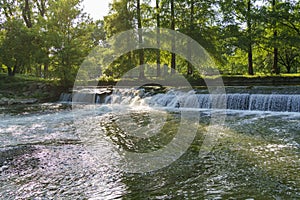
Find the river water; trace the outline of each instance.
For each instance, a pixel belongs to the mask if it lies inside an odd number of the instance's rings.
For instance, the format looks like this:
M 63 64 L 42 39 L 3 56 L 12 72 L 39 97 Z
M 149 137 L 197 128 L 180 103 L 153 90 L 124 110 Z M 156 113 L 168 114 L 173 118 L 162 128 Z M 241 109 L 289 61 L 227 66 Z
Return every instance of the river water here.
M 218 131 L 218 140 L 210 151 L 204 156 L 200 157 L 199 152 L 202 147 L 205 133 L 210 124 L 213 112 L 223 114 L 225 111 L 214 111 L 208 108 L 197 109 L 199 123 L 192 125 L 197 130 L 194 138 L 186 150 L 180 156 L 164 167 L 154 170 L 141 173 L 132 173 L 126 170 L 125 164 L 122 160 L 122 152 L 135 152 L 146 153 L 159 150 L 171 142 L 178 131 L 183 108 L 176 106 L 147 107 L 145 103 L 135 104 L 136 100 L 130 100 L 130 104 L 123 105 L 119 103 L 109 104 L 79 104 L 74 107 L 68 104 L 55 103 L 20 106 L 1 107 L 0 112 L 0 199 L 300 199 L 300 193 L 300 122 L 300 112 L 277 112 L 265 110 L 226 110 L 226 116 L 222 129 Z M 144 130 L 145 135 L 137 136 L 129 133 L 135 130 Z M 143 161 L 137 166 L 143 166 Z

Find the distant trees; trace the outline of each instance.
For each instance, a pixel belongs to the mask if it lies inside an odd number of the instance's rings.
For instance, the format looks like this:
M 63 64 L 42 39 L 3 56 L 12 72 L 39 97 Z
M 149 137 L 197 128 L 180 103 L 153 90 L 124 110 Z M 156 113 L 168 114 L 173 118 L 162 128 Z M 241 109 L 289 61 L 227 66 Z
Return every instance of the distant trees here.
M 178 1 L 172 0 L 158 0 L 154 1 L 150 4 L 150 0 L 142 0 L 138 1 L 134 0 L 121 0 L 119 1 L 114 1 L 111 5 L 111 12 L 105 19 L 105 27 L 107 27 L 106 31 L 111 33 L 109 26 L 112 24 L 110 20 L 115 18 L 114 27 L 116 29 L 121 29 L 126 22 L 125 17 L 117 19 L 116 16 L 122 14 L 124 8 L 128 8 L 131 17 L 131 26 L 126 30 L 133 29 L 137 29 L 140 27 L 146 27 L 150 26 L 154 27 L 167 28 L 184 33 L 188 35 L 197 41 L 198 41 L 210 52 L 214 53 L 213 57 L 215 57 L 221 63 L 221 56 L 217 54 L 217 49 L 214 44 L 217 40 L 217 35 L 212 34 L 216 28 L 211 19 L 214 15 L 213 4 L 213 0 L 211 0 L 211 4 L 206 1 L 198 1 L 192 0 L 186 1 L 182 0 Z M 156 64 L 156 75 L 161 77 L 161 64 L 164 63 L 171 67 L 172 74 L 176 70 L 185 74 L 192 75 L 193 73 L 193 66 L 187 61 L 184 65 L 182 62 L 182 58 L 176 56 L 176 54 L 171 52 L 163 52 L 159 50 L 151 50 L 148 49 L 144 50 L 145 62 Z M 157 40 L 157 46 L 160 46 L 159 30 L 158 29 Z M 175 42 L 173 38 L 172 43 L 172 48 L 175 49 Z M 123 3 L 124 7 L 119 7 L 117 6 Z M 127 60 L 133 64 L 137 62 L 134 62 Z M 130 5 L 140 5 L 131 7 Z M 131 57 L 134 61 L 136 58 Z M 138 39 L 141 43 L 141 38 Z M 141 10 L 141 16 L 139 13 Z M 122 66 L 126 66 L 123 63 Z M 135 65 L 130 66 L 134 67 Z
M 120 32 L 132 29 L 138 30 L 144 27 L 152 27 L 169 28 L 187 35 L 194 39 L 206 49 L 216 61 L 218 69 L 223 73 L 238 74 L 273 73 L 277 74 L 281 72 L 294 73 L 300 71 L 300 2 L 295 0 L 286 1 L 280 0 L 238 0 L 234 1 L 228 0 L 221 1 L 209 0 L 122 0 L 112 1 L 109 14 L 101 21 L 94 21 L 82 11 L 81 0 L 1 0 L 0 5 L 0 65 L 7 70 L 8 75 L 12 76 L 17 73 L 22 73 L 47 78 L 58 78 L 62 84 L 71 84 L 81 63 L 92 48 L 98 45 L 104 45 L 106 39 Z M 104 73 L 108 76 L 119 77 L 126 72 L 136 66 L 140 66 L 138 78 L 144 78 L 145 74 L 144 64 L 155 64 L 156 76 L 161 77 L 161 65 L 165 64 L 185 75 L 190 76 L 195 76 L 194 66 L 180 57 L 171 52 L 167 52 L 157 49 L 141 49 L 137 51 L 129 52 L 117 59 L 111 66 L 105 67 Z M 146 39 L 141 31 L 137 31 L 135 36 L 140 44 Z M 156 43 L 159 48 L 161 42 L 160 33 L 158 29 Z M 183 44 L 191 51 L 190 44 Z M 171 44 L 175 48 L 175 40 Z
M 0 48 L 1 52 L 0 59 L 7 68 L 8 73 L 11 77 L 16 73 L 25 73 L 34 75 L 40 77 L 56 77 L 60 79 L 63 84 L 71 84 L 75 77 L 76 72 L 80 64 L 93 46 L 92 39 L 92 35 L 95 25 L 82 11 L 80 7 L 81 0 L 61 0 L 57 1 L 51 0 L 37 0 L 33 1 L 25 0 L 26 1 L 16 0 L 14 1 L 6 0 L 1 2 L 0 9 L 0 15 L 2 19 L 0 29 L 2 37 L 0 43 Z
M 3 26 L 6 30 L 4 34 L 4 37 L 2 41 L 0 49 L 1 53 L 1 59 L 3 64 L 7 66 L 8 75 L 13 76 L 17 73 L 21 72 L 28 71 L 28 67 L 31 62 L 31 56 L 34 52 L 33 51 L 35 50 L 31 42 L 33 38 L 33 36 L 20 20 L 11 19 Z
M 225 45 L 233 50 L 231 54 L 234 56 L 238 51 L 236 50 L 241 50 L 247 54 L 247 67 L 247 71 L 249 75 L 254 75 L 253 62 L 253 46 L 255 43 L 259 34 L 259 26 L 257 18 L 257 8 L 254 7 L 255 0 L 239 0 L 234 2 L 226 1 L 220 4 L 221 6 L 220 10 L 223 16 L 220 26 L 225 28 L 221 31 L 223 32 L 223 36 L 226 41 Z M 230 56 L 229 54 L 225 56 Z
M 135 25 L 134 16 L 135 18 L 135 2 L 127 0 L 121 0 L 115 1 L 110 5 L 110 10 L 109 15 L 104 17 L 104 32 L 106 32 L 107 39 L 118 33 L 128 30 L 133 29 Z M 119 77 L 133 66 L 138 64 L 133 52 L 129 52 L 125 55 L 123 55 L 115 62 L 114 62 L 112 66 L 105 66 L 104 69 L 105 69 L 104 73 L 109 76 Z
M 79 6 L 80 2 L 79 0 L 61 0 L 59 1 L 51 2 L 50 6 L 48 10 L 49 18 L 46 25 L 48 26 L 48 33 L 50 37 L 51 46 L 49 50 L 52 62 L 53 70 L 56 76 L 60 78 L 63 84 L 69 84 L 73 82 L 77 72 L 78 68 L 93 46 L 92 35 L 93 31 L 95 27 L 91 20 L 86 17 Z
M 293 36 L 295 34 L 292 27 L 299 27 L 299 23 L 294 21 L 296 16 L 295 12 L 299 12 L 299 2 L 293 1 L 285 1 L 285 2 L 278 0 L 262 1 L 256 0 L 241 0 L 237 1 L 223 1 L 220 4 L 221 22 L 219 25 L 225 29 L 222 30 L 223 36 L 226 42 L 222 44 L 228 49 L 224 53 L 227 65 L 226 70 L 235 73 L 245 73 L 242 67 L 246 66 L 244 52 L 248 55 L 247 63 L 248 67 L 248 74 L 252 75 L 256 72 L 267 73 L 274 73 L 279 74 L 282 69 L 287 62 L 283 62 L 283 59 L 288 57 L 292 59 L 294 71 L 297 72 L 297 67 L 296 65 L 299 61 L 299 55 L 286 55 L 291 53 L 291 51 L 286 51 L 287 44 L 291 44 L 296 42 L 300 39 Z M 291 49 L 295 49 L 297 45 L 292 45 Z M 286 19 L 290 19 L 293 23 L 288 22 Z M 290 73 L 292 71 L 287 69 L 286 72 Z
M 267 1 L 255 0 L 239 0 L 235 1 L 227 0 L 223 1 L 209 0 L 153 0 L 152 3 L 148 0 L 121 0 L 115 1 L 111 4 L 111 12 L 106 18 L 105 23 L 105 27 L 111 26 L 121 31 L 151 26 L 155 27 L 168 28 L 184 33 L 194 39 L 206 49 L 216 61 L 218 69 L 223 73 L 238 74 L 246 74 L 253 75 L 256 73 L 264 73 L 297 72 L 300 59 L 299 52 L 300 29 L 299 24 L 299 19 L 300 3 L 297 1 L 291 1 L 271 0 Z M 188 62 L 184 62 L 172 52 L 163 52 L 159 50 L 155 51 L 144 49 L 145 63 L 156 63 L 157 76 L 161 75 L 161 63 L 166 63 L 171 67 L 172 71 L 176 70 L 188 76 L 193 76 L 195 72 L 193 66 Z M 131 54 L 121 61 L 130 65 L 123 64 L 119 67 L 129 69 L 140 63 L 140 57 L 135 54 Z M 158 33 L 157 45 L 160 46 L 160 38 Z M 110 23 L 109 18 L 115 19 L 114 23 Z M 116 9 L 122 3 L 127 5 Z M 114 17 L 117 15 L 124 16 L 119 18 Z M 107 33 L 111 33 L 110 29 L 106 29 Z M 124 24 L 131 24 L 125 28 Z M 124 13 L 128 16 L 131 18 L 125 17 Z M 126 13 L 123 8 L 127 8 Z M 114 66 L 118 65 L 116 62 Z
M 278 74 L 282 71 L 290 73 L 292 68 L 292 71 L 297 72 L 297 66 L 300 60 L 299 54 L 297 55 L 294 53 L 295 49 L 299 49 L 299 45 L 300 37 L 295 35 L 296 31 L 300 26 L 299 19 L 299 11 L 299 2 L 294 1 L 269 0 L 266 5 L 261 8 L 261 14 L 262 12 L 265 18 L 260 21 L 264 24 L 265 30 L 264 34 L 269 37 L 264 44 L 269 54 L 273 54 L 271 72 Z M 287 67 L 287 63 L 291 64 Z M 295 19 L 298 18 L 298 20 Z

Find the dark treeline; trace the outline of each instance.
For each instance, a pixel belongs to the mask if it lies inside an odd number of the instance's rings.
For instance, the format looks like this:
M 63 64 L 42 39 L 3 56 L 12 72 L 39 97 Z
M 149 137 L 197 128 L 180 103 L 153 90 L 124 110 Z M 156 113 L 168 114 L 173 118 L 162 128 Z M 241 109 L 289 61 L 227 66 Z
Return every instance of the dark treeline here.
M 172 29 L 188 35 L 204 47 L 214 59 L 217 66 L 221 73 L 238 74 L 252 74 L 271 73 L 275 74 L 284 73 L 299 73 L 300 51 L 300 2 L 296 0 L 285 1 L 281 0 L 189 0 L 124 0 L 112 1 L 109 14 L 102 20 L 93 21 L 82 9 L 82 1 L 75 0 L 0 0 L 0 67 L 12 76 L 18 73 L 61 80 L 62 84 L 71 84 L 81 63 L 95 46 L 105 46 L 105 40 L 118 33 L 128 30 L 146 27 L 156 27 Z M 105 75 L 117 78 L 133 67 L 149 63 L 157 66 L 155 70 L 157 76 L 162 76 L 164 63 L 185 75 L 192 76 L 196 73 L 192 65 L 173 53 L 157 50 L 142 49 L 121 56 L 111 65 L 105 67 Z M 145 69 L 141 66 L 138 76 L 142 79 L 145 75 Z M 137 35 L 139 41 L 143 42 L 143 36 L 140 31 Z M 159 37 L 157 41 L 159 46 Z

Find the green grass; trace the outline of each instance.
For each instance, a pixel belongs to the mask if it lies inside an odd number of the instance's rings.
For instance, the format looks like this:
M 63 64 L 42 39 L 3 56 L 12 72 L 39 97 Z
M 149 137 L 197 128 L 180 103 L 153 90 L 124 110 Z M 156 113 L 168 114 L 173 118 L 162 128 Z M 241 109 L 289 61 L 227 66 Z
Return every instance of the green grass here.
M 34 77 L 33 76 L 17 74 L 14 76 L 8 76 L 7 74 L 1 73 L 0 74 L 0 98 L 2 97 L 13 98 L 36 98 L 40 100 L 41 101 L 51 101 L 57 99 L 57 97 L 56 96 L 60 94 L 63 90 L 63 88 L 58 85 L 58 81 L 56 80 L 52 80 Z M 41 84 L 48 89 L 41 89 L 37 87 Z
M 17 74 L 14 76 L 8 76 L 7 74 L 1 73 L 0 74 L 0 90 L 13 89 L 17 90 L 21 87 L 25 86 L 32 83 L 42 83 L 53 84 L 57 84 L 57 81 L 46 79 L 36 77 L 25 75 Z
M 232 78 L 236 77 L 253 78 L 260 78 L 277 77 L 290 77 L 288 78 L 295 77 L 300 77 L 300 73 L 289 73 L 291 74 L 286 73 L 282 73 L 278 75 L 269 73 L 267 74 L 258 73 L 254 75 L 243 74 L 245 75 L 231 75 L 223 74 L 220 76 L 225 77 L 232 77 Z
M 22 91 L 24 87 L 27 87 L 33 83 L 43 83 L 55 86 L 59 86 L 59 80 L 53 80 L 40 78 L 28 75 L 16 74 L 15 76 L 11 77 L 4 73 L 0 73 L 0 91 L 11 91 L 15 92 Z M 296 78 L 300 77 L 300 73 L 292 74 L 283 73 L 278 75 L 272 74 L 258 74 L 251 76 L 246 74 L 244 75 L 228 75 L 226 74 L 209 76 L 205 76 L 185 77 L 191 84 L 195 86 L 200 83 L 201 80 L 206 79 L 214 79 L 222 77 L 230 80 L 231 77 L 234 81 L 235 78 L 241 79 L 239 78 L 249 79 L 266 78 L 267 81 L 269 77 L 270 78 Z M 120 79 L 115 79 L 111 77 L 105 77 L 100 79 L 99 83 L 105 85 L 105 83 L 110 84 L 116 83 L 120 81 Z M 141 81 L 136 78 L 127 78 L 122 81 L 135 83 L 135 85 Z M 147 79 L 154 82 L 160 80 L 166 80 L 165 78 L 160 78 L 152 77 Z M 178 80 L 172 80 L 175 78 L 170 77 L 166 81 L 173 82 Z M 97 80 L 94 80 L 93 83 L 97 84 Z

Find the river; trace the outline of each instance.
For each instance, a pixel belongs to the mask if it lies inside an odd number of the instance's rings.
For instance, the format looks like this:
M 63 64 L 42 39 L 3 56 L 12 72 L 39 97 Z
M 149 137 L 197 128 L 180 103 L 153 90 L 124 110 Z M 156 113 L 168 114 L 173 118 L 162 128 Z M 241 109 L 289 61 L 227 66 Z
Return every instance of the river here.
M 111 97 L 106 103 L 96 104 L 75 104 L 55 103 L 2 107 L 0 111 L 0 199 L 300 199 L 300 180 L 299 176 L 300 166 L 300 111 L 292 112 L 291 104 L 296 109 L 299 104 L 292 98 L 280 96 L 285 103 L 290 98 L 290 103 L 286 103 L 283 107 L 290 110 L 279 111 L 278 103 L 261 96 L 256 96 L 262 103 L 252 100 L 250 104 L 250 96 L 242 95 L 243 101 L 239 101 L 230 96 L 227 101 L 235 101 L 232 105 L 236 109 L 212 109 L 207 103 L 199 109 L 192 108 L 194 114 L 197 113 L 197 122 L 182 127 L 187 129 L 196 130 L 190 141 L 185 140 L 177 141 L 176 146 L 188 146 L 177 155 L 170 154 L 160 155 L 157 162 L 164 159 L 165 163 L 162 167 L 151 166 L 151 162 L 141 160 L 133 167 L 122 159 L 127 151 L 137 155 L 146 155 L 164 148 L 173 142 L 179 131 L 184 132 L 181 126 L 183 112 L 190 112 L 188 103 L 183 104 L 167 101 L 169 93 L 135 100 L 136 94 L 125 101 Z M 205 135 L 210 126 L 213 116 L 225 116 L 221 129 L 215 132 L 217 140 L 204 156 L 199 154 L 205 142 Z M 248 104 L 259 106 L 262 109 L 250 109 Z M 236 106 L 238 102 L 243 102 L 243 106 Z M 265 100 L 269 105 L 262 105 Z

